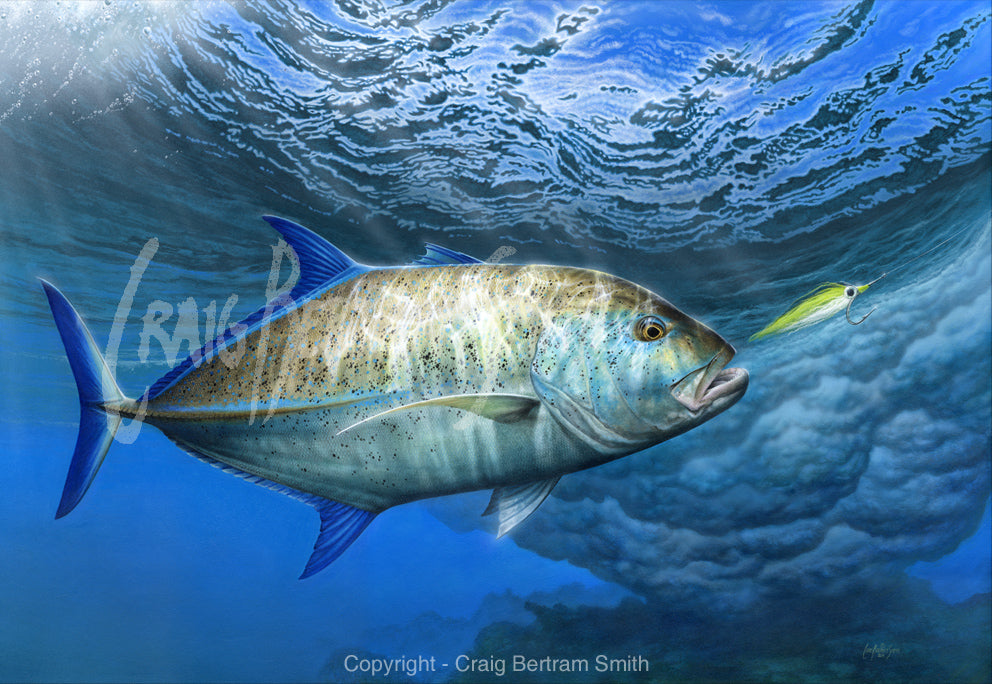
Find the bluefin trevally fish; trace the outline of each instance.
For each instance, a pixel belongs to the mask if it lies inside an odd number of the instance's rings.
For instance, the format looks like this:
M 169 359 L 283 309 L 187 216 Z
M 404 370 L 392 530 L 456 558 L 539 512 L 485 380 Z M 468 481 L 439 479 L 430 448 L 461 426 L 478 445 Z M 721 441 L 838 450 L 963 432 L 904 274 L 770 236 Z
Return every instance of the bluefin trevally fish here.
M 320 236 L 286 219 L 265 217 L 296 254 L 301 276 L 292 291 L 235 325 L 167 373 L 137 399 L 125 397 L 78 313 L 54 285 L 41 280 L 77 384 L 81 406 L 79 434 L 56 517 L 67 515 L 84 497 L 124 418 L 154 425 L 183 450 L 224 470 L 302 500 L 318 510 L 321 530 L 302 577 L 313 575 L 338 558 L 378 514 L 391 507 L 416 500 L 482 489 L 494 490 L 485 513 L 496 515 L 500 537 L 534 512 L 563 475 L 612 461 L 672 438 L 719 414 L 744 396 L 748 383 L 747 370 L 727 367 L 736 350 L 719 335 L 647 289 L 613 275 L 577 267 L 493 264 L 432 244 L 415 263 L 396 267 L 371 267 L 357 263 Z

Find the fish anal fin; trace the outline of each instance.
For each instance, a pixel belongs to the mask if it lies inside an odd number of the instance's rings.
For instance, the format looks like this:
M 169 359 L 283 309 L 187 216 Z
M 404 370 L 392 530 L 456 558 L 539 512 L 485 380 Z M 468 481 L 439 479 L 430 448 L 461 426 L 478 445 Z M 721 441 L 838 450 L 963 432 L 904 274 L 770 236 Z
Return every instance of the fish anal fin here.
M 442 397 L 415 402 L 381 412 L 351 425 L 340 431 L 338 435 L 353 429 L 365 423 L 382 418 L 388 415 L 410 410 L 434 407 L 447 407 L 471 412 L 488 419 L 502 423 L 511 423 L 525 419 L 540 402 L 535 398 L 522 395 L 508 394 L 467 394 Z
M 528 517 L 539 507 L 548 496 L 561 478 L 555 477 L 545 480 L 537 481 L 522 485 L 502 487 L 494 489 L 488 506 L 482 515 L 498 514 L 498 526 L 497 537 L 503 536 Z
M 300 578 L 305 579 L 325 568 L 340 556 L 362 533 L 375 517 L 376 513 L 327 499 L 320 499 L 311 503 L 317 511 L 321 520 L 320 532 L 314 545 L 314 549 Z
M 304 579 L 313 575 L 325 568 L 340 556 L 361 534 L 378 513 L 328 499 L 281 484 L 226 463 L 180 440 L 173 439 L 175 444 L 191 455 L 225 472 L 310 505 L 318 512 L 321 521 L 320 530 L 311 555 L 300 579 Z

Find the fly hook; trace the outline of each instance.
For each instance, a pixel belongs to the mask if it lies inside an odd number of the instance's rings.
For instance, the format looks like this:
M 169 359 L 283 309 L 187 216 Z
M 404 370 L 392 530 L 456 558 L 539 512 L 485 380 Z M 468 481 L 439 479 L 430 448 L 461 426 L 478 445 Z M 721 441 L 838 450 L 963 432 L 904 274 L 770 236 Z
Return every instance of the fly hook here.
M 845 293 L 849 299 L 845 313 L 848 323 L 852 325 L 859 325 L 867 319 L 878 307 L 874 307 L 857 321 L 852 321 L 850 312 L 852 304 L 858 295 L 863 291 L 886 276 L 888 273 L 884 273 L 864 286 L 847 286 Z
M 853 321 L 850 316 L 850 312 L 851 306 L 853 302 L 857 295 L 855 294 L 849 301 L 847 305 L 846 312 L 846 317 L 848 322 L 852 325 L 857 325 L 861 324 L 865 320 L 875 311 L 877 307 L 874 307 L 867 313 L 857 321 Z

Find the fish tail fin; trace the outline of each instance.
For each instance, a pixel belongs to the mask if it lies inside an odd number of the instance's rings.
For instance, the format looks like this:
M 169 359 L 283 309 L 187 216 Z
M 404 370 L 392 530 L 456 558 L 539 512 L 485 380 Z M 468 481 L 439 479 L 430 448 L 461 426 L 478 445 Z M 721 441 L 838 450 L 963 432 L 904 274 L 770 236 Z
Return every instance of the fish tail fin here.
M 73 455 L 56 516 L 60 518 L 69 513 L 81 500 L 94 479 L 121 422 L 118 412 L 107 412 L 106 407 L 109 403 L 118 405 L 127 400 L 118 387 L 105 361 L 81 318 L 63 294 L 50 283 L 41 279 L 76 382 L 81 406 L 79 431 Z

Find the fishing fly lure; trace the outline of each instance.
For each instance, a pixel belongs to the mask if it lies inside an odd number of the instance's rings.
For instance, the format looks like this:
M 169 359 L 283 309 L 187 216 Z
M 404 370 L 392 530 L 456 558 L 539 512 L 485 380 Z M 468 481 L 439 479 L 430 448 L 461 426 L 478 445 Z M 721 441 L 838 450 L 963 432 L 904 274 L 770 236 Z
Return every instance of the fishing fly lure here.
M 794 303 L 790 309 L 763 329 L 750 337 L 749 342 L 773 335 L 792 332 L 818 323 L 831 317 L 846 307 L 846 316 L 849 323 L 859 325 L 876 309 L 874 308 L 857 321 L 851 319 L 850 310 L 855 298 L 884 276 L 864 285 L 854 285 L 833 282 L 823 283 Z
M 843 283 L 830 282 L 820 284 L 805 296 L 796 301 L 790 309 L 767 326 L 750 337 L 748 341 L 754 341 L 774 335 L 792 332 L 813 325 L 829 318 L 844 309 L 847 320 L 851 325 L 859 325 L 878 308 L 874 306 L 869 312 L 856 321 L 851 319 L 851 306 L 856 298 L 871 286 L 896 271 L 937 249 L 961 233 L 963 228 L 926 251 L 899 265 L 864 285 L 854 285 Z

